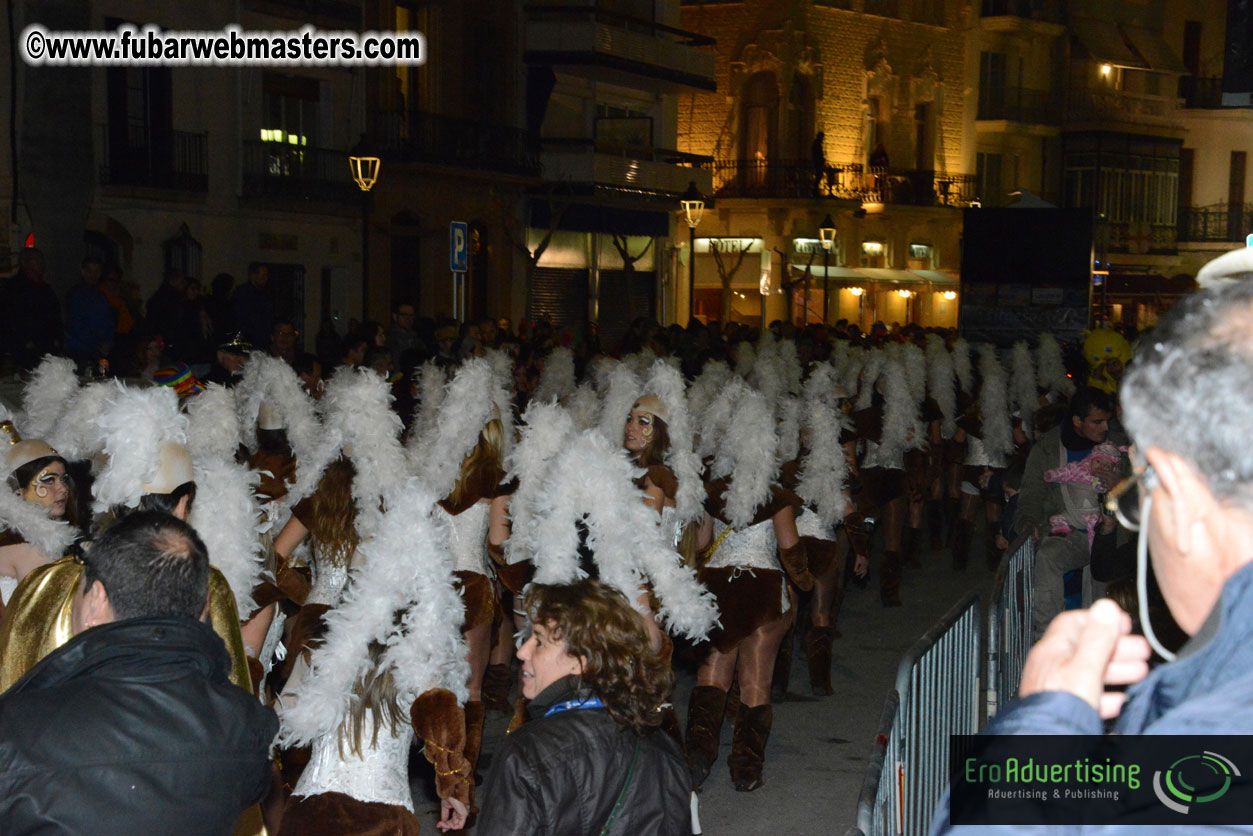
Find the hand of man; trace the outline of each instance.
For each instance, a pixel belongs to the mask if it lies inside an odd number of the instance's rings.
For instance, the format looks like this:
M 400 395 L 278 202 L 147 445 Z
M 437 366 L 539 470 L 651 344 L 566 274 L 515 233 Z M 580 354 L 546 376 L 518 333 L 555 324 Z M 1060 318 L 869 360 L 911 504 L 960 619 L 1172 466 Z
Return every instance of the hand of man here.
M 467 821 L 468 811 L 464 803 L 456 799 L 448 798 L 441 800 L 441 817 L 435 826 L 441 831 L 464 830 Z
M 1045 691 L 1062 691 L 1078 696 L 1098 711 L 1103 720 L 1118 716 L 1125 698 L 1123 693 L 1105 691 L 1105 685 L 1124 685 L 1136 682 L 1147 675 L 1151 649 L 1144 637 L 1131 635 L 1131 618 L 1109 599 L 1100 599 L 1089 610 L 1068 610 L 1055 618 L 1028 656 L 1024 667 L 1019 693 L 1020 698 Z
M 858 578 L 865 578 L 868 571 L 868 560 L 866 556 L 860 554 L 855 556 L 853 572 Z

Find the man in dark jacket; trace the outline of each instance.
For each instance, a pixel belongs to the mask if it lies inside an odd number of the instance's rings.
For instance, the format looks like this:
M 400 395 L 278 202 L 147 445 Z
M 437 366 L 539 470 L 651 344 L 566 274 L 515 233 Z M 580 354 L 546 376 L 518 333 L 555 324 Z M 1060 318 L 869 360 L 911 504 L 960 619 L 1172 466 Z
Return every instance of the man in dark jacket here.
M 1189 296 L 1173 309 L 1135 356 L 1119 388 L 1125 424 L 1134 442 L 1135 480 L 1112 494 L 1120 522 L 1140 533 L 1142 549 L 1151 544 L 1152 568 L 1172 618 L 1190 638 L 1177 650 L 1160 645 L 1149 621 L 1142 622 L 1145 636 L 1131 635 L 1132 619 L 1109 600 L 1100 600 L 1089 610 L 1071 610 L 1058 616 L 1026 658 L 1017 700 L 1003 708 L 985 730 L 986 735 L 1102 735 L 1104 720 L 1115 718 L 1114 735 L 1253 735 L 1253 514 L 1253 476 L 1249 441 L 1253 428 L 1253 282 L 1243 281 Z M 1109 829 L 1049 827 L 1048 833 L 1233 832 L 1239 828 L 1206 827 L 1180 817 L 1170 829 L 1125 828 L 1116 822 Z M 988 834 L 1029 832 L 1017 826 L 952 827 L 946 795 L 932 820 L 932 833 Z M 1149 672 L 1150 644 L 1167 662 Z
M 0 699 L 0 832 L 7 834 L 128 834 L 143 833 L 230 834 L 243 811 L 262 797 L 270 782 L 268 747 L 278 728 L 275 713 L 227 679 L 229 660 L 223 642 L 199 619 L 206 607 L 209 566 L 205 546 L 193 529 L 169 514 L 139 511 L 115 525 L 88 551 L 70 622 L 76 637 L 38 663 Z
M 100 360 L 109 356 L 115 337 L 115 321 L 108 300 L 100 287 L 104 264 L 97 258 L 89 256 L 81 263 L 81 282 L 67 293 L 65 322 L 66 334 L 65 348 L 81 369 L 94 373 Z
M 0 307 L 0 349 L 9 353 L 15 366 L 22 371 L 34 368 L 46 353 L 57 351 L 62 343 L 62 322 L 60 306 L 55 292 L 45 279 L 46 261 L 41 251 L 29 246 L 18 255 L 19 270 L 4 285 Z

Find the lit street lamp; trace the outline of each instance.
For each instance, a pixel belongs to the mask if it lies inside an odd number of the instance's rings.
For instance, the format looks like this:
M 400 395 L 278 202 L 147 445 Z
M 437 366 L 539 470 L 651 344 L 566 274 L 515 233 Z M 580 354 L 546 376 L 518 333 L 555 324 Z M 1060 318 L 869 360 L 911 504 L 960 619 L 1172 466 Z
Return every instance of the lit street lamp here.
M 834 223 L 828 213 L 823 219 L 819 234 L 824 253 L 824 278 L 823 285 L 824 297 L 823 316 L 822 320 L 825 327 L 829 321 L 829 255 L 837 233 Z
M 689 321 L 695 317 L 695 298 L 694 294 L 695 280 L 695 266 L 694 231 L 701 219 L 705 206 L 704 196 L 700 192 L 694 181 L 690 181 L 689 186 L 681 198 L 681 204 L 689 230 Z
M 368 309 L 369 265 L 368 247 L 369 243 L 368 230 L 369 194 L 371 189 L 377 181 L 381 166 L 380 158 L 369 156 L 349 156 L 350 169 L 354 180 L 363 193 L 362 208 L 362 322 L 369 319 Z

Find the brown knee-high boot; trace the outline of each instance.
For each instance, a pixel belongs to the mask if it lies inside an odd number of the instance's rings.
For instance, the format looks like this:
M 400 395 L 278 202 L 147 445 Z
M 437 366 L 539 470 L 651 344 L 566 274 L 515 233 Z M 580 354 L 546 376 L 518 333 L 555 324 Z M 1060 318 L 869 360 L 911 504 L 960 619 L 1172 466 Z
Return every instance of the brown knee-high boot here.
M 717 757 L 720 733 L 728 692 L 714 686 L 695 686 L 689 696 L 688 717 L 685 745 L 693 789 L 698 789 L 707 777 Z
M 512 670 L 510 664 L 488 664 L 485 670 L 482 688 L 482 702 L 487 710 L 503 714 L 509 712 L 511 707 L 508 698 L 509 689 L 513 679 Z
M 779 549 L 779 558 L 781 563 L 792 581 L 801 591 L 808 592 L 813 588 L 814 579 L 809 567 L 809 562 L 805 542 L 803 538 L 792 547 Z
M 881 601 L 884 606 L 893 607 L 902 605 L 899 593 L 901 582 L 901 554 L 896 551 L 884 551 L 882 558 L 880 580 Z
M 484 702 L 480 701 L 472 701 L 465 704 L 466 743 L 464 749 L 464 757 L 469 764 L 472 776 L 476 767 L 481 749 L 486 709 Z
M 833 694 L 831 679 L 832 647 L 834 636 L 834 628 L 830 626 L 811 626 L 806 637 L 806 650 L 812 695 L 819 696 L 829 696 Z
M 741 704 L 736 722 L 731 753 L 728 758 L 731 779 L 737 791 L 746 792 L 752 791 L 762 786 L 762 770 L 765 749 L 772 725 L 772 706 L 768 704 L 749 708 Z

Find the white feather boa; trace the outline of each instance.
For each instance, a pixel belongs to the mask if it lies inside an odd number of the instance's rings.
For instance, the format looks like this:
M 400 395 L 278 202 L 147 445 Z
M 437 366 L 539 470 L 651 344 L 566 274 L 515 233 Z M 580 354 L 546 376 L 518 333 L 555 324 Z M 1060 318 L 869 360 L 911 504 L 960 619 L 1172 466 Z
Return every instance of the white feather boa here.
M 952 356 L 945 347 L 943 338 L 934 334 L 928 334 L 926 344 L 927 376 L 927 389 L 930 396 L 936 403 L 941 413 L 941 434 L 944 439 L 951 438 L 956 430 L 956 401 L 955 378 Z
M 676 522 L 681 524 L 701 519 L 703 515 L 705 493 L 701 477 L 702 465 L 694 449 L 694 429 L 688 406 L 683 377 L 679 370 L 659 359 L 654 363 L 644 386 L 644 391 L 659 398 L 668 411 L 667 426 L 670 444 L 665 456 L 665 462 L 673 472 L 677 481 L 676 499 Z
M 998 357 L 995 346 L 986 343 L 978 345 L 980 374 L 982 378 L 980 394 L 980 404 L 982 419 L 982 440 L 986 453 L 992 461 L 1004 462 L 1013 450 L 1012 432 L 1008 411 L 1008 398 L 1006 373 Z
M 350 457 L 358 475 L 353 479 L 352 493 L 358 509 L 356 528 L 363 538 L 370 536 L 378 523 L 382 498 L 399 488 L 408 477 L 406 456 L 399 440 L 402 423 L 391 407 L 391 389 L 382 377 L 371 370 L 345 367 L 335 374 L 327 385 L 323 399 L 326 411 L 326 426 L 340 438 L 344 449 L 351 449 Z
M 1073 395 L 1075 388 L 1074 382 L 1067 375 L 1060 345 L 1053 335 L 1046 332 L 1040 334 L 1038 349 L 1038 384 L 1043 390 L 1056 392 L 1067 397 Z
M 781 364 L 786 384 L 785 388 L 788 393 L 794 395 L 799 395 L 802 390 L 802 371 L 795 343 L 792 339 L 782 339 L 777 346 L 777 355 Z
M 716 453 L 736 407 L 734 399 L 737 393 L 749 389 L 741 377 L 729 377 L 709 401 L 699 416 L 699 439 L 697 451 L 699 458 L 703 461 Z
M 640 379 L 632 368 L 623 362 L 611 371 L 607 390 L 598 426 L 600 433 L 609 441 L 621 447 L 624 441 L 625 425 L 634 403 L 643 393 Z
M 154 480 L 160 465 L 160 448 L 166 441 L 185 445 L 187 441 L 187 417 L 179 412 L 178 398 L 173 389 L 166 387 L 128 388 L 118 382 L 103 385 L 111 389 L 105 408 L 96 421 L 108 459 L 93 485 L 94 509 L 104 511 L 117 504 L 135 508 L 142 495 L 142 486 Z
M 953 342 L 952 350 L 954 371 L 962 391 L 967 394 L 974 394 L 974 386 L 973 373 L 970 352 L 970 347 L 966 340 L 959 338 Z
M 261 474 L 235 462 L 233 458 L 224 458 L 208 453 L 194 458 L 197 493 L 188 522 L 200 535 L 208 550 L 210 563 L 221 571 L 234 594 L 240 618 L 245 619 L 255 608 L 252 592 L 265 568 L 264 551 L 261 535 L 270 526 L 255 493 Z M 196 397 L 204 398 L 208 391 Z
M 756 352 L 751 344 L 747 340 L 743 340 L 736 345 L 734 352 L 734 363 L 735 371 L 739 376 L 747 378 L 752 372 L 756 359 Z
M 417 376 L 418 393 L 408 445 L 414 470 L 419 466 L 418 451 L 437 429 L 439 410 L 446 392 L 446 376 L 444 370 L 433 361 L 428 361 L 419 368 Z
M 69 461 L 92 459 L 103 449 L 103 441 L 96 423 L 116 390 L 110 382 L 94 382 L 82 387 L 74 393 L 68 407 L 58 420 L 50 435 L 43 439 Z
M 859 383 L 863 367 L 870 352 L 861 347 L 851 347 L 845 357 L 842 365 L 836 365 L 835 369 L 845 398 L 852 398 L 859 392 Z
M 50 561 L 61 558 L 75 539 L 75 532 L 68 523 L 51 519 L 43 507 L 26 501 L 11 490 L 7 484 L 0 484 L 0 530 L 16 531 L 29 544 Z
M 552 349 L 544 361 L 539 380 L 533 398 L 542 401 L 555 400 L 559 401 L 573 393 L 576 386 L 574 360 L 572 350 L 562 345 Z
M 800 452 L 800 438 L 802 418 L 802 408 L 800 399 L 792 395 L 783 395 L 777 403 L 776 410 L 778 417 L 779 446 L 778 453 L 779 462 L 789 462 L 797 458 Z
M 879 380 L 882 384 L 884 400 L 882 432 L 880 440 L 881 460 L 898 462 L 906 450 L 924 447 L 927 441 L 920 419 L 920 404 L 913 397 L 903 364 L 897 360 L 887 359 L 882 366 Z
M 860 371 L 855 410 L 869 409 L 872 405 L 875 388 L 887 360 L 887 353 L 881 349 L 867 350 Z
M 925 355 L 922 350 L 912 343 L 902 343 L 899 352 L 899 358 L 902 364 L 911 395 L 917 403 L 921 404 L 926 398 L 927 371 Z
M 341 602 L 326 614 L 327 633 L 324 643 L 313 652 L 309 674 L 293 689 L 294 703 L 280 708 L 281 723 L 278 741 L 285 745 L 304 745 L 338 730 L 354 700 L 353 687 L 369 668 L 369 645 L 376 640 L 388 645 L 381 665 L 392 672 L 406 703 L 431 686 L 449 688 L 464 702 L 468 694 L 465 684 L 469 671 L 465 660 L 466 648 L 459 629 L 464 620 L 464 608 L 452 584 L 452 559 L 447 550 L 447 523 L 432 513 L 436 497 L 413 479 L 400 492 L 389 497 L 389 512 L 384 514 L 372 539 L 361 542 Z
M 602 402 L 593 385 L 589 381 L 579 385 L 574 392 L 567 400 L 565 406 L 569 411 L 576 426 L 580 431 L 594 428 L 598 426 L 602 410 Z
M 25 438 L 48 440 L 58 420 L 67 410 L 79 388 L 79 381 L 75 373 L 75 363 L 68 358 L 46 355 L 33 372 L 23 391 L 23 406 L 21 419 L 18 425 Z
M 280 359 L 254 352 L 245 366 L 243 379 L 234 387 L 241 439 L 252 450 L 256 445 L 256 427 L 260 406 L 263 401 L 270 403 L 282 417 L 296 466 L 294 480 L 283 503 L 291 505 L 312 494 L 326 466 L 338 455 L 339 447 L 337 439 L 328 434 L 318 417 L 316 403 L 304 390 L 294 370 Z
M 211 383 L 206 386 L 205 390 L 187 403 L 189 426 L 188 451 L 197 463 L 233 459 L 240 442 L 240 421 L 234 394 L 220 384 Z
M 727 402 L 734 405 L 734 412 L 719 443 L 712 468 L 713 478 L 733 477 L 724 497 L 726 519 L 734 528 L 742 529 L 750 524 L 757 508 L 769 500 L 772 486 L 778 474 L 778 436 L 773 415 L 764 397 L 737 378 L 728 389 Z
M 1010 403 L 1022 421 L 1023 430 L 1030 436 L 1033 415 L 1038 408 L 1038 396 L 1036 382 L 1034 361 L 1029 345 L 1024 341 L 1018 341 L 1013 346 L 1011 356 L 1011 380 Z
M 729 381 L 732 376 L 730 368 L 723 361 L 714 361 L 706 364 L 688 390 L 688 399 L 689 411 L 696 422 L 700 421 L 705 411 L 711 402 Z M 697 426 L 698 432 L 701 427 Z
M 511 535 L 504 544 L 506 558 L 511 564 L 532 557 L 527 545 L 535 537 L 531 529 L 537 525 L 533 511 L 543 490 L 542 481 L 558 452 L 577 431 L 568 412 L 558 404 L 532 401 L 523 417 L 520 440 L 505 462 L 509 476 L 518 480 L 518 487 L 510 501 Z
M 623 358 L 623 363 L 629 367 L 641 379 L 647 376 L 651 368 L 658 358 L 655 352 L 650 348 L 646 346 L 635 353 Z
M 452 492 L 460 475 L 463 462 L 476 446 L 482 430 L 491 418 L 495 405 L 493 394 L 495 374 L 490 364 L 484 359 L 474 358 L 462 365 L 449 385 L 442 402 L 434 431 L 419 442 L 418 474 L 437 497 L 446 497 Z
M 492 399 L 497 411 L 496 417 L 501 421 L 503 439 L 502 456 L 506 456 L 512 451 L 515 441 L 514 394 L 515 396 L 514 365 L 512 357 L 502 350 L 490 349 L 483 355 L 493 370 Z
M 848 501 L 845 491 L 848 474 L 848 463 L 839 441 L 842 431 L 847 428 L 848 420 L 835 405 L 832 399 L 819 393 L 819 389 L 829 389 L 829 385 L 820 379 L 811 389 L 804 405 L 804 421 L 808 439 L 808 448 L 798 476 L 797 493 L 809 507 L 814 509 L 824 530 L 829 530 L 847 515 Z M 825 375 L 830 375 L 830 368 L 826 367 Z M 814 379 L 814 374 L 810 374 L 810 384 Z
M 637 609 L 640 586 L 650 581 L 660 604 L 659 618 L 667 630 L 699 641 L 716 624 L 718 614 L 713 597 L 696 579 L 695 572 L 684 565 L 657 524 L 655 511 L 643 501 L 644 495 L 632 482 L 644 472 L 631 464 L 623 450 L 595 432 L 583 432 L 568 442 L 558 455 L 546 479 L 537 509 L 536 524 L 525 533 L 532 541 L 527 550 L 535 557 L 537 583 L 569 583 L 584 576 L 578 564 L 579 520 L 586 521 L 587 543 L 597 564 L 601 581 L 621 592 Z

